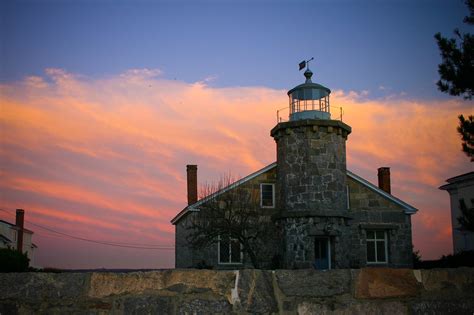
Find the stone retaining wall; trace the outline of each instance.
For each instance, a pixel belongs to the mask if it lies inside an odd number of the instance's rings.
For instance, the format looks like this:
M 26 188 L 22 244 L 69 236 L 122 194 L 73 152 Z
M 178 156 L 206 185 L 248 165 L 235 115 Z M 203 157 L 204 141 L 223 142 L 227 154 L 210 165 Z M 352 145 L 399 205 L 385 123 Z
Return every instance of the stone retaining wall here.
M 271 271 L 250 269 L 237 271 L 188 270 L 182 269 L 148 272 L 118 273 L 24 273 L 0 274 L 0 314 L 212 314 L 218 313 L 245 314 L 250 313 L 313 314 L 474 314 L 474 268 L 420 270 L 375 268 L 321 271 L 311 270 L 281 270 Z

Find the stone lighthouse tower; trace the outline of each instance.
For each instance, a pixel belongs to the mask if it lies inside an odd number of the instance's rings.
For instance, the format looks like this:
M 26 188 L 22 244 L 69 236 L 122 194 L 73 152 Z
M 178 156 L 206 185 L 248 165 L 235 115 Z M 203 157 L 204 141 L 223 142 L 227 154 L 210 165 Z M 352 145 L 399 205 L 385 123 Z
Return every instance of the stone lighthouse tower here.
M 275 139 L 277 146 L 277 164 L 276 205 L 279 211 L 279 225 L 281 229 L 283 246 L 282 261 L 284 268 L 344 268 L 344 260 L 349 264 L 350 238 L 346 240 L 345 235 L 350 235 L 347 198 L 348 194 L 346 168 L 346 140 L 352 128 L 338 119 L 331 119 L 330 106 L 330 90 L 322 85 L 312 82 L 312 72 L 308 67 L 304 73 L 306 81 L 289 91 L 289 117 L 288 121 L 278 123 L 271 131 L 271 136 Z M 337 260 L 337 267 L 333 264 Z

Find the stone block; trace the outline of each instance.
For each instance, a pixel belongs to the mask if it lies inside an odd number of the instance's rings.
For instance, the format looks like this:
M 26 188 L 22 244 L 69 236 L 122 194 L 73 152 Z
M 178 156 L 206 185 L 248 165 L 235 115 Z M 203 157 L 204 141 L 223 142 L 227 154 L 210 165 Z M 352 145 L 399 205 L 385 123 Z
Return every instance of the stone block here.
M 115 301 L 114 310 L 116 313 L 129 314 L 133 315 L 134 314 L 171 314 L 175 313 L 173 304 L 172 297 L 167 296 L 149 295 L 140 295 L 138 296 L 127 296 L 120 298 Z
M 0 314 L 9 314 L 14 315 L 18 314 L 18 307 L 16 303 L 14 302 L 12 302 L 0 301 Z
M 257 313 L 273 313 L 278 311 L 277 303 L 274 297 L 272 271 L 251 269 L 249 270 L 239 270 L 239 279 L 237 289 L 241 308 L 246 312 L 254 314 Z
M 350 270 L 331 270 L 323 271 L 308 269 L 304 270 L 279 270 L 275 271 L 275 274 L 278 286 L 285 296 L 290 297 L 325 297 L 344 294 L 350 292 Z
M 379 207 L 380 205 L 379 201 L 375 199 L 370 199 L 368 205 L 370 207 Z
M 0 299 L 17 299 L 40 300 L 53 298 L 70 299 L 80 297 L 86 295 L 86 284 L 90 276 L 88 273 L 6 273 L 0 275 Z
M 458 295 L 474 296 L 474 268 L 461 267 L 463 268 L 453 268 L 437 269 L 421 270 L 421 277 L 423 289 L 429 293 L 434 294 L 438 294 L 441 296 L 448 294 L 448 292 Z
M 88 296 L 93 297 L 103 297 L 127 293 L 134 294 L 145 292 L 147 290 L 159 290 L 176 288 L 177 283 L 184 285 L 188 288 L 180 288 L 186 291 L 195 291 L 202 288 L 209 289 L 216 294 L 230 297 L 230 293 L 235 281 L 235 274 L 231 271 L 224 271 L 202 270 L 198 272 L 195 270 L 176 269 L 157 272 L 137 272 L 120 274 L 116 273 L 92 273 L 90 281 L 90 287 L 88 292 Z
M 335 302 L 331 303 L 320 303 L 322 304 L 308 302 L 304 302 L 297 305 L 297 313 L 302 315 L 305 314 L 328 314 L 334 315 L 359 314 L 394 315 L 408 314 L 408 309 L 406 305 L 397 301 L 384 301 L 376 303 L 372 302 L 340 303 Z
M 441 314 L 472 315 L 474 308 L 474 300 L 462 299 L 453 300 L 441 299 L 437 299 L 435 300 L 412 301 L 409 305 L 409 314 Z
M 170 313 L 165 312 L 161 312 L 161 314 L 180 314 L 187 315 L 189 314 L 196 315 L 219 314 L 228 314 L 232 312 L 232 305 L 225 300 L 219 300 L 204 298 L 195 298 L 190 300 L 180 301 L 178 306 L 176 312 Z M 149 314 L 154 314 L 153 312 Z
M 410 297 L 419 295 L 420 288 L 412 270 L 408 269 L 371 268 L 362 268 L 357 274 L 355 278 L 355 297 L 359 299 L 380 298 Z

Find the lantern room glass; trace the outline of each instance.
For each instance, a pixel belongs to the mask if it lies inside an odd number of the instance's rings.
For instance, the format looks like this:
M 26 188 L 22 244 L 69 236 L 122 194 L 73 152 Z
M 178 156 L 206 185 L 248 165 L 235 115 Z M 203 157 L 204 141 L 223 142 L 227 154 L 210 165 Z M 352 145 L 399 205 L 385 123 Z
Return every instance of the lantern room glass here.
M 315 110 L 325 112 L 330 112 L 329 93 L 323 89 L 313 88 L 302 88 L 294 91 L 289 95 L 289 99 L 290 115 L 298 112 L 307 111 L 313 111 Z

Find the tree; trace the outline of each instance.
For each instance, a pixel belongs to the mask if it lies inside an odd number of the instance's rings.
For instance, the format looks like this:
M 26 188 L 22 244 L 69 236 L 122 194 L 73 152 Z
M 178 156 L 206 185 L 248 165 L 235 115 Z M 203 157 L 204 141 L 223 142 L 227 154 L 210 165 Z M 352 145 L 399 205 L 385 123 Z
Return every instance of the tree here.
M 29 263 L 29 259 L 25 253 L 21 253 L 15 249 L 7 248 L 2 248 L 0 251 L 0 272 L 23 272 L 28 271 Z
M 442 59 L 442 63 L 438 67 L 438 71 L 441 79 L 437 83 L 439 90 L 454 96 L 462 96 L 466 99 L 472 99 L 474 91 L 474 37 L 469 33 L 462 34 L 457 28 L 453 31 L 457 38 L 449 38 L 442 37 L 440 33 L 435 33 L 435 38 L 439 47 Z M 464 22 L 469 25 L 474 25 L 474 0 L 467 0 L 466 3 L 471 15 L 464 17 Z M 457 39 L 460 41 L 458 45 Z
M 202 193 L 204 201 L 192 218 L 188 227 L 189 232 L 187 241 L 195 248 L 204 248 L 219 241 L 221 245 L 221 255 L 226 259 L 227 252 L 223 252 L 222 248 L 228 249 L 232 246 L 231 254 L 234 258 L 241 253 L 239 249 L 236 253 L 235 248 L 241 247 L 243 252 L 250 260 L 254 268 L 261 268 L 267 242 L 271 236 L 272 222 L 270 216 L 263 213 L 259 203 L 259 192 L 250 186 L 244 187 L 227 176 L 220 180 L 217 185 L 208 185 L 202 189 Z
M 457 128 L 458 133 L 462 136 L 462 149 L 468 157 L 470 157 L 472 163 L 474 160 L 474 117 L 472 114 L 466 120 L 462 114 L 457 118 L 459 118 L 460 124 Z
M 461 96 L 465 99 L 471 100 L 474 92 L 474 36 L 469 33 L 462 34 L 457 28 L 453 31 L 457 38 L 449 38 L 442 37 L 440 33 L 435 34 L 435 35 L 442 59 L 442 63 L 438 67 L 438 71 L 441 79 L 437 82 L 438 90 L 454 96 Z M 463 115 L 459 116 L 460 125 L 457 129 L 462 138 L 462 150 L 471 158 L 471 162 L 474 161 L 474 126 L 473 117 L 470 115 L 466 121 Z M 474 25 L 474 0 L 465 0 L 469 10 L 469 16 L 464 17 L 464 23 L 470 25 Z M 457 40 L 460 41 L 459 45 Z
M 419 269 L 421 264 L 422 264 L 422 257 L 419 250 L 415 250 L 413 244 L 412 247 L 412 254 L 413 266 L 415 269 Z

